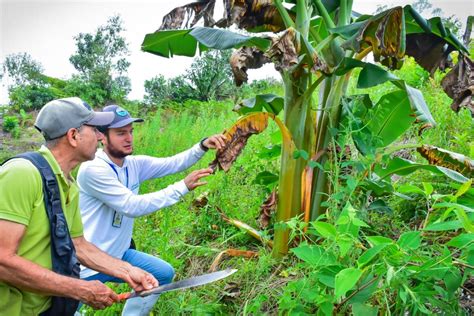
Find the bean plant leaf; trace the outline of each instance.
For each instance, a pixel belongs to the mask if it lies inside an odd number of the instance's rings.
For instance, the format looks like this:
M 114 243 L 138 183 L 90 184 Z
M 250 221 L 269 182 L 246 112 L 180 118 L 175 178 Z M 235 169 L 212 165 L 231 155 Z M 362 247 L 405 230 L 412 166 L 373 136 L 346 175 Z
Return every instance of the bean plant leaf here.
M 238 48 L 244 46 L 251 46 L 256 47 L 262 50 L 266 50 L 270 45 L 270 40 L 264 38 L 247 36 L 222 29 L 202 27 L 196 27 L 196 28 L 184 30 L 167 30 L 159 31 L 146 35 L 142 45 L 142 50 L 151 53 L 168 58 L 176 55 L 192 57 L 195 56 L 198 46 L 201 52 L 211 48 L 222 50 L 232 48 Z
M 458 153 L 452 152 L 438 147 L 427 145 L 423 145 L 419 147 L 418 146 L 417 151 L 432 165 L 440 166 L 454 170 L 470 178 L 474 178 L 474 161 L 467 157 Z
M 397 242 L 401 249 L 406 250 L 413 250 L 419 248 L 421 244 L 421 233 L 417 231 L 410 231 L 402 234 Z
M 343 296 L 349 291 L 354 288 L 354 287 L 358 282 L 363 273 L 362 271 L 356 268 L 348 268 L 341 271 L 336 275 L 335 282 L 335 294 L 336 300 Z
M 369 249 L 362 254 L 357 261 L 360 268 L 367 264 L 381 252 L 385 247 L 389 245 L 389 243 L 384 243 L 376 245 L 375 246 Z
M 210 167 L 214 169 L 218 168 L 227 172 L 245 146 L 249 137 L 255 134 L 258 134 L 264 130 L 265 130 L 268 124 L 269 113 L 263 112 L 253 113 L 243 117 L 236 122 L 231 128 L 223 133 L 226 138 L 224 149 L 217 150 L 215 159 L 210 163 Z
M 336 228 L 331 224 L 327 222 L 315 221 L 317 222 L 312 222 L 313 227 L 314 227 L 319 234 L 325 238 L 331 239 L 335 239 L 337 234 Z
M 474 249 L 474 233 L 463 233 L 453 238 L 445 245 L 458 248 L 469 248 L 469 247 Z
M 302 244 L 296 248 L 291 249 L 291 253 L 292 252 L 300 259 L 313 266 L 327 266 L 336 264 L 337 261 L 335 256 L 329 251 L 319 246 L 315 245 Z
M 263 171 L 263 172 L 258 173 L 256 177 L 254 182 L 258 184 L 265 185 L 273 184 L 273 183 L 277 182 L 279 178 L 278 175 L 272 173 L 267 171 Z
M 377 316 L 379 308 L 378 307 L 370 306 L 365 304 L 359 303 L 356 303 L 352 304 L 352 311 L 354 316 Z
M 278 95 L 272 94 L 261 94 L 251 98 L 245 99 L 235 106 L 233 110 L 241 114 L 245 114 L 253 112 L 259 112 L 266 111 L 273 114 L 278 115 L 283 108 L 284 104 L 284 99 Z

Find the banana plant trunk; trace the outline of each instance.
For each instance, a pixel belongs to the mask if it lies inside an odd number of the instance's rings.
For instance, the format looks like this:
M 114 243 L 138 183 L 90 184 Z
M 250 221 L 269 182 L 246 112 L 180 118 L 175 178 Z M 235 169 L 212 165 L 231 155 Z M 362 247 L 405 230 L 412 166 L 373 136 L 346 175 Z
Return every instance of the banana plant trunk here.
M 280 174 L 278 190 L 278 200 L 275 229 L 273 253 L 273 257 L 280 257 L 288 253 L 289 234 L 289 230 L 284 223 L 292 218 L 301 214 L 301 195 L 302 183 L 301 176 L 307 162 L 303 159 L 294 159 L 294 149 L 302 149 L 310 153 L 311 142 L 314 137 L 314 131 L 311 127 L 311 99 L 304 98 L 304 93 L 308 87 L 310 80 L 310 74 L 304 74 L 295 78 L 293 73 L 285 72 L 282 74 L 285 91 L 284 122 L 291 134 L 295 147 L 283 146 L 282 150 Z

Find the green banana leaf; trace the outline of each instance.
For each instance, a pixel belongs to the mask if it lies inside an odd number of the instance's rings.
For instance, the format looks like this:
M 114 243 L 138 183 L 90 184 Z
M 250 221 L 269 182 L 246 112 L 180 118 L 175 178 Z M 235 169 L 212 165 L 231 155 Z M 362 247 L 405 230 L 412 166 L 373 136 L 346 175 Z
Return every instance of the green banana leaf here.
M 169 30 L 159 31 L 146 35 L 142 45 L 142 50 L 151 53 L 168 58 L 176 55 L 192 57 L 195 56 L 198 45 L 201 52 L 210 48 L 222 50 L 232 48 L 237 48 L 243 46 L 253 46 L 263 50 L 267 50 L 271 43 L 269 39 L 257 37 L 252 37 L 217 28 L 197 27 L 189 30 Z
M 242 102 L 235 106 L 233 110 L 241 114 L 246 114 L 252 112 L 259 112 L 266 111 L 278 115 L 283 108 L 284 104 L 284 99 L 281 97 L 274 94 L 261 94 L 256 96 L 252 98 L 244 99 Z
M 444 167 L 425 164 L 416 163 L 412 161 L 398 157 L 391 159 L 385 167 L 379 165 L 373 170 L 377 175 L 383 179 L 395 174 L 403 176 L 410 174 L 418 170 L 425 170 L 429 171 L 434 174 L 440 175 L 444 175 L 453 180 L 460 183 L 464 183 L 469 180 L 461 174 L 456 171 L 449 169 Z

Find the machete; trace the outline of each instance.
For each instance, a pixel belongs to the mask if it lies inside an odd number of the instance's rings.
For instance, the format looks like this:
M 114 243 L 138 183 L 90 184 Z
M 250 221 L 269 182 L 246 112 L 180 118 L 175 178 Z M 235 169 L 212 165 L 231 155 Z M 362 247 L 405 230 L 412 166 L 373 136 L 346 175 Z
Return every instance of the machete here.
M 185 279 L 175 282 L 168 284 L 163 285 L 153 289 L 140 292 L 132 292 L 122 293 L 118 295 L 120 300 L 124 300 L 135 297 L 143 297 L 154 294 L 159 294 L 164 292 L 171 291 L 179 289 L 184 289 L 198 286 L 210 283 L 227 277 L 231 275 L 237 271 L 237 269 L 228 269 L 219 271 Z

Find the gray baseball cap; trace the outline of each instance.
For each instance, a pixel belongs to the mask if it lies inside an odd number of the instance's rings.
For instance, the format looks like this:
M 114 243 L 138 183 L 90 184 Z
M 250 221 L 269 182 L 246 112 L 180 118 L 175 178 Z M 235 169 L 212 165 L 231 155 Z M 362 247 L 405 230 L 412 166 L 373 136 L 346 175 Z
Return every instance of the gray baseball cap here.
M 109 124 L 113 121 L 114 117 L 113 113 L 94 112 L 89 105 L 78 97 L 72 97 L 70 98 L 66 98 L 54 100 L 43 106 L 36 119 L 35 126 L 43 135 L 47 139 L 54 139 L 66 134 L 69 129 L 73 128 L 77 128 L 83 125 L 100 126 L 104 126 Z
M 140 118 L 135 118 L 131 117 L 128 111 L 117 105 L 110 105 L 103 108 L 103 112 L 112 112 L 114 115 L 114 119 L 111 124 L 106 127 L 107 128 L 118 128 L 123 127 L 131 123 L 136 122 L 143 122 L 144 120 Z

